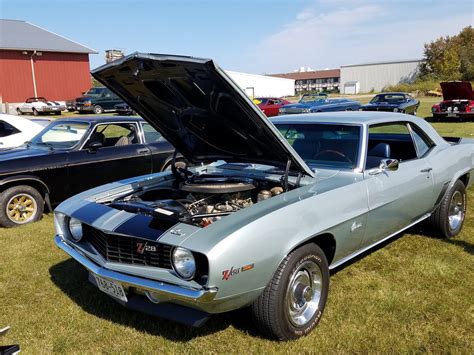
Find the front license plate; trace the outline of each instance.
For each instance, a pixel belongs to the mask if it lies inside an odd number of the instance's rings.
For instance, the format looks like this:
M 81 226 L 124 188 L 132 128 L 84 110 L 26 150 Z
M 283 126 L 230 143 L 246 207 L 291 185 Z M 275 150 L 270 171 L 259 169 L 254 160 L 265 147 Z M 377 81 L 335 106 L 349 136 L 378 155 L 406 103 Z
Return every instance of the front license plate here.
M 457 117 L 457 114 L 453 113 L 449 113 L 448 112 L 447 117 Z
M 96 281 L 99 289 L 104 292 L 111 296 L 126 302 L 128 301 L 124 290 L 121 284 L 111 280 L 105 279 L 99 276 L 95 275 L 94 276 Z

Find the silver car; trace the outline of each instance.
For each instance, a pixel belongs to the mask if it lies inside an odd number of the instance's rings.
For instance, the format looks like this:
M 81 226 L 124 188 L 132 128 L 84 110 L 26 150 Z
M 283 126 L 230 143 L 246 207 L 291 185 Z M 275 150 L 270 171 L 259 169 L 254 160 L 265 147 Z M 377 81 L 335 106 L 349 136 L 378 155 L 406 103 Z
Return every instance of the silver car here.
M 55 210 L 56 244 L 89 271 L 89 280 L 101 290 L 126 307 L 196 326 L 202 325 L 210 315 L 250 306 L 256 323 L 265 335 L 281 340 L 292 339 L 308 334 L 319 322 L 328 299 L 329 271 L 425 219 L 438 236 L 455 237 L 461 231 L 466 211 L 466 189 L 473 181 L 474 141 L 459 138 L 446 141 L 423 119 L 395 113 L 365 112 L 288 115 L 269 121 L 225 73 L 210 60 L 166 55 L 133 54 L 93 71 L 94 77 L 115 92 L 161 133 L 194 167 L 173 167 L 172 171 L 129 179 L 95 188 L 65 201 Z

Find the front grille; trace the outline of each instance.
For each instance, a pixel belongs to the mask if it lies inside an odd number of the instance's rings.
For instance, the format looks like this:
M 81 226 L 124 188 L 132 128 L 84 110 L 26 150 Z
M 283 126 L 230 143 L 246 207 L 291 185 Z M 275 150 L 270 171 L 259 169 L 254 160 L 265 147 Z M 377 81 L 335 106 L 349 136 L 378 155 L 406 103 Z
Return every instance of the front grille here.
M 137 238 L 106 233 L 89 226 L 84 225 L 84 232 L 85 240 L 89 242 L 107 261 L 128 264 L 149 266 L 172 269 L 170 258 L 171 252 L 171 246 L 164 244 Z

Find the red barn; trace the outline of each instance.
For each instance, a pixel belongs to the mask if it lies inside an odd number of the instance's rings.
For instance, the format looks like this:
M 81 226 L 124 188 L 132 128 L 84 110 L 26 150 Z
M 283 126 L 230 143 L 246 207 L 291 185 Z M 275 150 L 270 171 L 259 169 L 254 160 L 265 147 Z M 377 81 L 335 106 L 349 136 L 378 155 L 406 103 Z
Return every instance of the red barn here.
M 62 101 L 76 97 L 91 87 L 91 82 L 89 62 L 89 54 L 96 54 L 96 51 L 39 27 L 24 21 L 0 19 L 0 103 L 14 103 L 23 102 L 27 97 L 42 96 L 52 100 Z

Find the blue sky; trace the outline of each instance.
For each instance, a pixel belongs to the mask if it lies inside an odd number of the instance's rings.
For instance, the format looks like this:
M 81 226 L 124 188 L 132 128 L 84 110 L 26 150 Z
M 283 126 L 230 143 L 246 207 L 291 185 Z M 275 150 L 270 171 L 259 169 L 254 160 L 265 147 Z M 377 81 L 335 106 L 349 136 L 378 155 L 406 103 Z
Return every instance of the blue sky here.
M 423 54 L 423 44 L 440 36 L 457 34 L 464 26 L 474 25 L 473 0 L 467 0 L 272 0 L 204 0 L 135 0 L 80 0 L 58 1 L 0 0 L 0 18 L 22 19 L 81 43 L 98 51 L 99 55 L 91 55 L 91 69 L 104 63 L 104 49 L 119 48 L 128 53 L 136 51 L 179 54 L 213 58 L 223 69 L 256 73 L 271 73 L 293 71 L 302 66 L 318 69 L 333 68 L 346 64 L 403 59 L 421 58 Z

